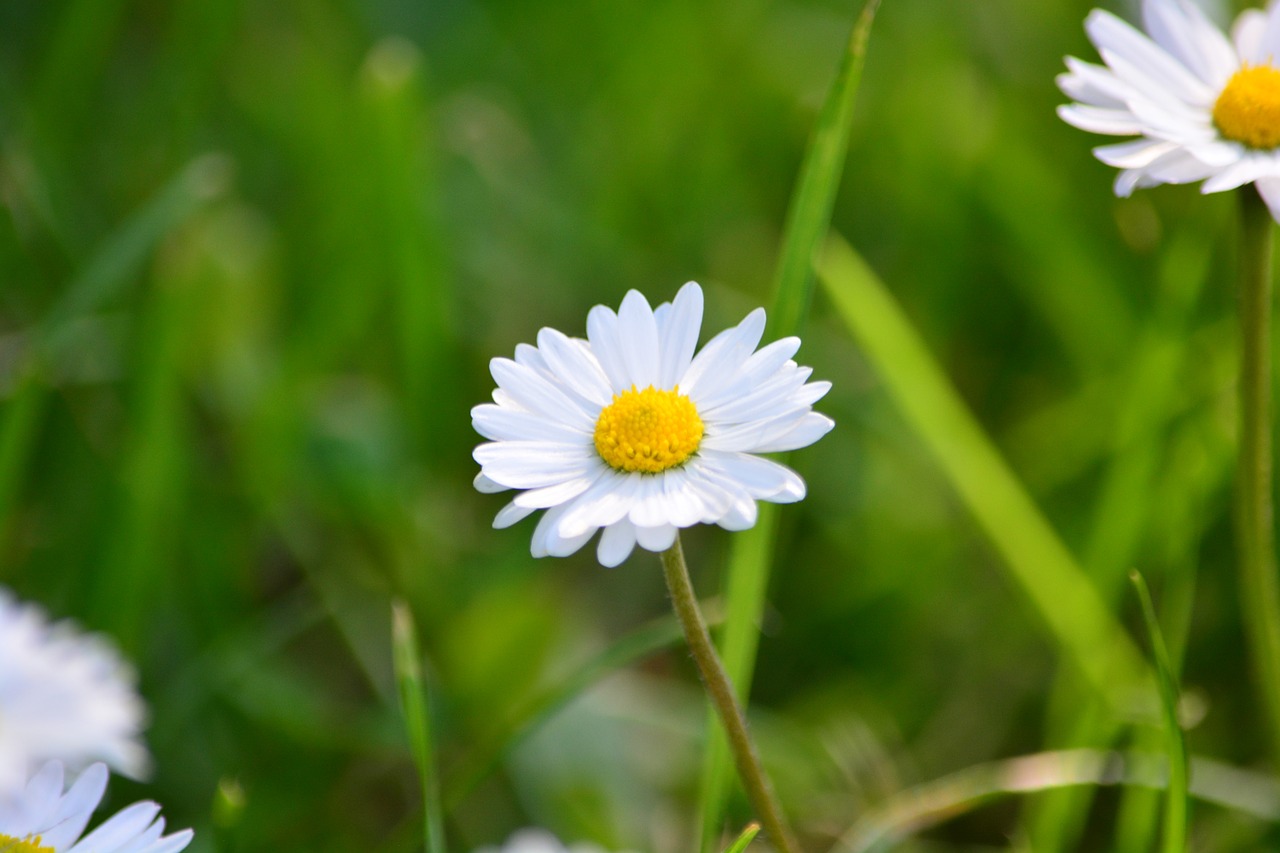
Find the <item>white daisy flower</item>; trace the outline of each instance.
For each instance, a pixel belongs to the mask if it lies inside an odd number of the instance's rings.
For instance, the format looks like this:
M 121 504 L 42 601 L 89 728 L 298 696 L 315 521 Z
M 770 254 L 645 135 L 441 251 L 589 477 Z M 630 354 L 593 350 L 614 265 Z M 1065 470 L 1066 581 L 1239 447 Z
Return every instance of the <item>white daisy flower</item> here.
M 473 457 L 482 467 L 475 486 L 482 491 L 523 490 L 496 516 L 494 527 L 508 527 L 539 509 L 546 510 L 533 533 L 532 555 L 568 556 L 603 529 L 596 555 L 604 566 L 619 565 L 636 546 L 660 553 L 673 544 L 678 528 L 710 522 L 734 531 L 752 527 L 757 517 L 756 501 L 795 502 L 806 495 L 803 480 L 789 468 L 754 454 L 791 450 L 809 445 L 832 429 L 833 422 L 811 408 L 830 389 L 830 382 L 807 382 L 812 371 L 791 361 L 801 342 L 787 337 L 755 351 L 765 327 L 765 311 L 757 308 L 738 325 L 715 336 L 695 355 L 703 311 L 703 291 L 691 281 L 669 302 L 652 311 L 644 296 L 633 290 L 626 295 L 618 312 L 598 305 L 587 316 L 587 340 L 570 338 L 555 330 L 543 327 L 534 346 L 518 345 L 514 360 L 496 357 L 491 363 L 495 401 L 472 409 L 473 427 L 492 442 L 477 446 Z
M 1063 92 L 1078 102 L 1059 108 L 1059 115 L 1070 124 L 1090 132 L 1140 138 L 1094 149 L 1099 160 L 1122 170 L 1115 181 L 1115 194 L 1126 197 L 1137 187 L 1204 181 L 1202 191 L 1208 194 L 1254 183 L 1276 218 L 1280 220 L 1280 2 L 1273 2 L 1268 10 L 1249 9 L 1238 16 L 1229 39 L 1192 0 L 1142 0 L 1142 16 L 1146 35 L 1105 10 L 1093 10 L 1086 19 L 1085 27 L 1106 67 L 1067 57 L 1068 72 L 1057 80 Z
M 587 843 L 580 843 L 567 847 L 553 835 L 545 830 L 533 828 L 527 828 L 514 832 L 502 847 L 487 846 L 478 849 L 475 853 L 607 853 L 601 847 Z
M 100 637 L 82 634 L 70 622 L 50 623 L 41 608 L 19 602 L 0 586 L 0 792 L 19 790 L 32 770 L 47 760 L 59 759 L 76 768 L 101 759 L 129 776 L 145 775 L 149 755 L 139 740 L 146 710 L 136 691 L 134 674 L 110 644 Z
M 99 762 L 87 768 L 64 794 L 64 772 L 61 762 L 50 761 L 31 777 L 21 795 L 0 801 L 0 850 L 4 853 L 175 853 L 184 849 L 194 836 L 190 829 L 163 837 L 165 822 L 159 815 L 160 807 L 153 802 L 139 802 L 120 811 L 82 839 L 82 834 L 105 791 L 108 775 L 107 767 Z

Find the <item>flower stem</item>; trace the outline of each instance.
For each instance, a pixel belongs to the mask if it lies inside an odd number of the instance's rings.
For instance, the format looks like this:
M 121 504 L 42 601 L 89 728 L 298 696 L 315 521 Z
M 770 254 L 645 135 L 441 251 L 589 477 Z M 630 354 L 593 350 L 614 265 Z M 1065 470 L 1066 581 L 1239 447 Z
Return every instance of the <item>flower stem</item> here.
M 1237 542 L 1243 615 L 1255 671 L 1271 728 L 1272 746 L 1280 758 L 1280 588 L 1277 584 L 1274 544 L 1272 491 L 1271 406 L 1272 221 L 1269 210 L 1252 185 L 1241 190 L 1239 308 L 1242 333 L 1242 359 L 1240 379 L 1240 435 L 1236 478 L 1237 498 Z
M 683 628 L 687 642 L 712 702 L 725 730 L 739 775 L 753 808 L 774 845 L 784 853 L 799 853 L 799 848 L 787 824 L 748 732 L 745 717 L 737 701 L 732 685 L 714 648 L 696 599 L 678 534 L 674 544 L 661 555 L 667 584 L 674 608 Z

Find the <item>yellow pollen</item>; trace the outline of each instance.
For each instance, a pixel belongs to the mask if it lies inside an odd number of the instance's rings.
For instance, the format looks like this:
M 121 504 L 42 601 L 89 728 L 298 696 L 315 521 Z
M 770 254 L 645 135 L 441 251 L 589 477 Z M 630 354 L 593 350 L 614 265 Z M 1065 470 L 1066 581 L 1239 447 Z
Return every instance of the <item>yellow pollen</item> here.
M 1256 149 L 1271 149 L 1280 146 L 1280 71 L 1268 65 L 1243 67 L 1233 75 L 1218 97 L 1213 110 L 1213 121 L 1223 136 Z
M 596 423 L 594 434 L 595 446 L 601 457 L 614 469 L 629 472 L 657 473 L 683 464 L 698 448 L 704 432 L 704 426 L 693 403 L 677 389 L 659 390 L 650 386 L 639 392 L 634 387 L 614 396 L 613 402 L 602 410 Z
M 40 836 L 33 837 L 29 836 L 23 839 L 18 839 L 0 832 L 0 853 L 55 853 L 55 848 L 42 845 Z

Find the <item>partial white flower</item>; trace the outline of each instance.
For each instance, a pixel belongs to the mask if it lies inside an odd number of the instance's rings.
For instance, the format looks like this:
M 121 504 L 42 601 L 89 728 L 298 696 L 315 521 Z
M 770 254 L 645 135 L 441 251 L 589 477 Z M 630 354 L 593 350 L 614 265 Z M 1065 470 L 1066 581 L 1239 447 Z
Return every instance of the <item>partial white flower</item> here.
M 0 586 L 0 792 L 20 790 L 30 772 L 47 760 L 57 759 L 77 768 L 101 759 L 129 776 L 143 775 L 148 768 L 148 754 L 139 738 L 146 710 L 135 688 L 135 675 L 107 640 L 82 633 L 70 622 L 50 623 L 41 608 L 18 601 Z
M 50 761 L 29 779 L 20 795 L 0 801 L 0 851 L 7 853 L 177 853 L 189 844 L 194 834 L 189 829 L 164 837 L 165 820 L 159 816 L 160 806 L 151 802 L 139 802 L 120 811 L 82 838 L 82 834 L 105 791 L 108 775 L 106 765 L 99 763 L 89 766 L 64 793 L 64 767 L 59 761 Z
M 487 846 L 478 849 L 475 853 L 606 853 L 603 848 L 587 843 L 581 843 L 566 847 L 553 835 L 545 830 L 533 828 L 527 828 L 514 832 L 502 847 Z
M 1115 194 L 1125 197 L 1138 187 L 1203 181 L 1202 193 L 1220 192 L 1254 182 L 1276 219 L 1280 220 L 1280 2 L 1273 2 L 1266 12 L 1254 8 L 1239 14 L 1229 39 L 1192 0 L 1143 0 L 1142 15 L 1145 34 L 1108 12 L 1094 9 L 1084 24 L 1105 65 L 1094 65 L 1069 56 L 1066 60 L 1069 71 L 1057 79 L 1062 91 L 1077 102 L 1058 108 L 1059 115 L 1070 124 L 1090 132 L 1139 138 L 1094 149 L 1099 160 L 1122 170 L 1115 181 Z
M 678 529 L 710 522 L 734 531 L 751 527 L 757 519 L 756 501 L 793 502 L 805 497 L 805 484 L 793 470 L 755 454 L 796 449 L 811 444 L 832 429 L 833 422 L 811 408 L 831 388 L 828 382 L 807 382 L 812 371 L 792 361 L 801 341 L 791 336 L 756 350 L 765 327 L 765 311 L 757 308 L 738 325 L 715 336 L 695 355 L 703 311 L 703 291 L 691 281 L 669 302 L 652 311 L 644 296 L 633 290 L 626 295 L 618 312 L 598 305 L 588 313 L 586 341 L 546 328 L 538 333 L 537 346 L 519 345 L 514 360 L 493 358 L 494 402 L 472 409 L 473 428 L 492 442 L 477 446 L 473 456 L 482 467 L 475 486 L 482 491 L 523 490 L 496 516 L 494 527 L 506 527 L 541 509 L 546 510 L 532 535 L 533 556 L 568 556 L 603 529 L 596 555 L 604 566 L 619 565 L 637 545 L 656 553 L 672 546 Z

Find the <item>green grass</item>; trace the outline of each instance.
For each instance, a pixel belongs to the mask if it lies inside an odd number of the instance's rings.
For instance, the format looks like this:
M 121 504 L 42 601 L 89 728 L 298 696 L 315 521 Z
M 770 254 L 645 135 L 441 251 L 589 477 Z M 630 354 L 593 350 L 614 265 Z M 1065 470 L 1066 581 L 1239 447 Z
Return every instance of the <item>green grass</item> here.
M 1195 849 L 1242 851 L 1280 846 L 1276 781 L 1256 746 L 1265 736 L 1244 656 L 1229 523 L 1235 427 L 1234 213 L 1229 199 L 1168 186 L 1116 200 L 1088 137 L 1055 118 L 1062 55 L 1094 56 L 1081 28 L 1089 2 L 883 3 L 860 72 L 849 42 L 861 4 L 806 0 L 735 3 L 398 4 L 389 2 L 65 2 L 0 8 L 0 583 L 118 641 L 136 664 L 150 708 L 154 779 L 112 781 L 110 805 L 155 798 L 172 826 L 196 827 L 195 851 L 423 850 L 428 809 L 400 707 L 388 601 L 402 599 L 419 627 L 415 653 L 429 663 L 431 741 L 449 850 L 471 851 L 531 824 L 620 851 L 725 850 L 753 818 L 709 735 L 697 677 L 671 626 L 656 556 L 638 553 L 617 571 L 600 570 L 590 553 L 536 562 L 527 555 L 532 522 L 492 531 L 501 498 L 475 493 L 468 410 L 493 390 L 486 365 L 549 326 L 582 336 L 588 309 L 638 287 L 655 303 L 695 278 L 707 291 L 704 340 L 760 304 L 771 309 L 771 336 L 801 333 L 800 360 L 834 388 L 818 406 L 838 423 L 829 437 L 787 458 L 809 485 L 805 502 L 766 511 L 748 534 L 699 527 L 682 538 L 777 788 L 808 849 L 974 850 L 1034 842 L 1036 849 L 1148 850 L 1160 836 L 1164 749 L 1142 615 L 1124 581 L 1134 566 L 1148 579 L 1181 693 Z M 856 254 L 824 241 L 828 222 Z M 1108 776 L 1111 749 L 1133 759 Z

